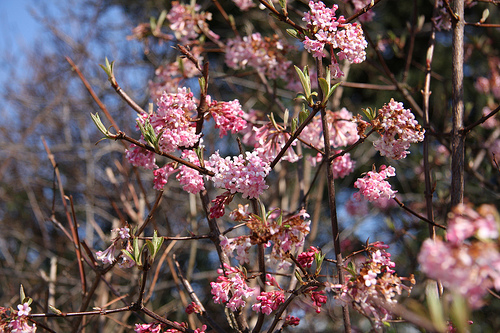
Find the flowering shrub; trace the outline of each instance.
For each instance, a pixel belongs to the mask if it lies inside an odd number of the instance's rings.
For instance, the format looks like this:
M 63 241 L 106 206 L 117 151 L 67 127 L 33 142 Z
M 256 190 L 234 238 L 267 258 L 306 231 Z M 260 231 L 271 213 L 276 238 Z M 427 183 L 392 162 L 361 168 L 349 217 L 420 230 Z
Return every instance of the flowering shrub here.
M 75 251 L 77 264 L 83 299 L 80 310 L 50 304 L 51 313 L 33 313 L 30 305 L 41 312 L 40 306 L 21 292 L 19 310 L 0 308 L 0 330 L 7 332 L 33 332 L 39 327 L 50 326 L 49 317 L 76 318 L 60 331 L 77 331 L 94 322 L 83 318 L 131 311 L 139 315 L 115 322 L 136 332 L 273 332 L 311 325 L 310 329 L 340 330 L 332 322 L 342 322 L 346 332 L 366 329 L 369 323 L 375 331 L 404 322 L 429 331 L 463 330 L 471 310 L 477 310 L 491 302 L 487 292 L 500 289 L 499 216 L 493 205 L 464 205 L 464 178 L 473 177 L 494 196 L 498 189 L 497 175 L 500 146 L 497 113 L 499 62 L 496 56 L 488 56 L 488 72 L 468 83 L 487 98 L 476 121 L 473 106 L 469 124 L 464 124 L 458 88 L 442 96 L 453 102 L 452 123 L 435 123 L 430 114 L 431 78 L 452 82 L 431 68 L 436 30 L 457 27 L 464 16 L 446 2 L 437 1 L 435 15 L 414 20 L 407 34 L 375 28 L 386 18 L 383 6 L 375 17 L 372 9 L 379 1 L 347 1 L 329 6 L 320 1 L 310 1 L 308 5 L 284 1 L 236 1 L 232 4 L 214 2 L 173 2 L 157 16 L 132 31 L 141 42 L 156 42 L 146 53 L 156 64 L 155 78 L 149 82 L 149 92 L 140 92 L 153 100 L 146 112 L 118 85 L 113 61 L 102 66 L 114 90 L 137 112 L 137 134 L 131 134 L 103 108 L 107 121 L 92 113 L 92 118 L 104 138 L 124 142 L 125 164 L 115 161 L 118 177 L 107 167 L 105 184 L 113 188 L 107 209 L 92 211 L 93 205 L 84 205 L 91 228 L 79 228 L 80 209 L 63 190 L 63 182 L 58 178 L 65 214 L 52 211 L 50 221 L 62 231 Z M 416 288 L 419 305 L 404 301 L 414 286 L 426 278 L 437 280 L 446 288 L 440 300 L 438 288 Z M 413 57 L 414 45 L 426 34 L 432 35 L 426 57 Z M 58 279 L 40 272 L 51 288 L 49 300 L 60 294 L 52 289 Z M 405 254 L 418 251 L 418 265 L 404 264 Z M 383 91 L 369 100 L 355 89 Z M 105 250 L 94 251 L 102 242 L 93 238 L 94 234 L 111 243 Z M 398 169 L 398 193 L 388 181 Z M 95 297 L 98 289 L 109 291 L 114 299 Z M 400 59 L 406 63 L 402 73 L 392 73 Z M 473 142 L 466 150 L 475 157 L 466 162 L 464 142 Z M 93 216 L 110 216 L 111 228 Z M 390 243 L 399 260 L 393 258 L 381 238 Z M 371 216 L 366 202 L 382 211 Z M 342 307 L 342 320 L 336 318 L 334 307 Z M 165 58 L 151 55 L 156 48 L 163 50 Z M 364 316 L 351 322 L 352 309 Z M 65 215 L 69 227 L 56 220 Z M 483 44 L 479 42 L 469 47 L 477 51 Z M 373 102 L 383 107 L 373 110 L 368 105 Z M 227 323 L 218 315 L 224 307 Z M 29 260 L 36 261 L 39 254 L 28 254 Z M 107 238 L 104 229 L 117 234 Z M 52 273 L 59 263 L 51 261 Z M 54 168 L 58 167 L 47 147 Z M 454 306 L 446 306 L 450 296 Z M 425 58 L 425 65 L 414 65 Z

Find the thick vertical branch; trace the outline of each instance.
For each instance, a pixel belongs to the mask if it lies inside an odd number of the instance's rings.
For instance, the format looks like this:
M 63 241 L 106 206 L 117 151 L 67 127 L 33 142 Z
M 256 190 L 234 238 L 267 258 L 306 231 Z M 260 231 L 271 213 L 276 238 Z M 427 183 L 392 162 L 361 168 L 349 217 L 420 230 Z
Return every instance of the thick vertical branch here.
M 463 74 L 464 52 L 464 1 L 458 0 L 454 0 L 452 7 L 457 19 L 453 19 L 452 70 L 452 119 L 453 123 L 452 134 L 452 144 L 451 148 L 452 152 L 451 170 L 452 174 L 451 181 L 451 205 L 453 206 L 463 202 L 464 190 L 464 159 L 465 133 L 463 130 L 464 112 L 463 93 Z
M 336 201 L 335 186 L 332 167 L 331 167 L 333 160 L 328 159 L 326 167 L 327 171 L 327 183 L 329 203 L 331 219 L 331 223 L 335 253 L 337 270 L 338 271 L 339 283 L 343 284 L 344 282 L 343 260 L 340 245 L 340 232 L 336 210 Z M 328 158 L 330 155 L 330 137 L 326 113 L 326 106 L 318 104 L 315 105 L 312 113 L 316 113 L 318 106 L 320 109 L 323 129 L 323 133 L 325 150 L 325 154 L 324 158 Z M 351 325 L 348 305 L 344 304 L 342 308 L 345 332 L 351 332 Z M 322 61 L 318 59 L 317 64 L 318 78 L 324 77 Z M 321 90 L 320 89 L 319 96 L 320 102 L 323 98 Z

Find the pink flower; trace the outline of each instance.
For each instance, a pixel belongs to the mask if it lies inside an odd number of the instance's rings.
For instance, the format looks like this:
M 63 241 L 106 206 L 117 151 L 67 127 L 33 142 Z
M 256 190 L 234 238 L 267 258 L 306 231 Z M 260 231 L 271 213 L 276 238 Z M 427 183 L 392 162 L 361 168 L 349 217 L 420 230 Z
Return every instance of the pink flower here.
M 250 297 L 254 294 L 254 289 L 247 286 L 245 279 L 245 277 L 241 271 L 234 267 L 227 266 L 223 276 L 219 276 L 216 282 L 211 282 L 213 301 L 218 304 L 226 303 L 226 307 L 234 311 L 246 305 L 246 302 L 242 299 Z M 221 274 L 223 270 L 219 270 Z
M 251 67 L 273 79 L 285 76 L 292 63 L 286 59 L 287 49 L 283 43 L 276 36 L 270 37 L 262 37 L 260 33 L 255 33 L 250 36 L 239 37 L 227 41 L 226 54 L 225 60 L 228 67 L 235 69 L 244 69 L 247 67 Z
M 214 186 L 218 188 L 224 188 L 228 190 L 232 193 L 241 192 L 244 198 L 256 198 L 269 187 L 265 183 L 265 179 L 271 170 L 269 164 L 262 159 L 256 152 L 246 152 L 245 156 L 241 155 L 232 158 L 228 156 L 224 159 L 220 157 L 217 150 L 216 154 L 211 155 L 209 159 L 206 163 L 207 168 L 216 174 L 212 177 L 208 177 L 214 182 Z
M 159 146 L 162 151 L 169 153 L 174 151 L 181 147 L 190 147 L 198 142 L 200 135 L 195 133 L 195 123 L 191 121 L 190 116 L 196 113 L 197 105 L 192 92 L 188 92 L 186 88 L 179 88 L 177 94 L 171 94 L 164 93 L 157 102 L 158 106 L 157 112 L 147 116 L 146 119 L 139 117 L 138 120 L 143 124 L 147 119 L 153 127 L 157 135 L 162 133 L 159 142 Z
M 241 11 L 246 11 L 251 8 L 256 6 L 253 0 L 233 0 L 234 3 L 238 6 Z
M 233 134 L 238 132 L 247 127 L 247 122 L 243 118 L 245 114 L 238 100 L 234 100 L 231 102 L 221 102 L 213 101 L 209 107 L 209 111 L 216 124 L 215 127 L 219 129 L 219 134 L 221 138 L 226 135 L 228 131 L 231 131 Z
M 283 325 L 283 327 L 290 326 L 298 326 L 300 322 L 300 319 L 296 317 L 289 315 L 285 318 L 285 321 Z
M 196 194 L 205 189 L 203 177 L 198 171 L 184 165 L 179 166 L 180 171 L 176 177 L 181 185 L 182 185 L 184 190 L 190 193 Z M 182 158 L 196 165 L 200 166 L 200 163 L 198 157 L 194 151 L 190 150 L 183 150 L 181 157 Z
M 315 291 L 311 292 L 311 296 L 310 296 L 316 309 L 315 311 L 318 313 L 322 312 L 321 311 L 322 304 L 325 304 L 327 301 L 327 296 L 325 295 L 323 290 L 321 291 Z
M 175 169 L 172 164 L 169 163 L 160 168 L 153 171 L 154 177 L 154 189 L 158 190 L 162 190 L 168 182 L 168 178 L 174 173 L 178 171 L 179 171 L 179 169 Z
M 310 268 L 312 264 L 312 263 L 315 259 L 315 255 L 320 252 L 316 247 L 310 246 L 309 250 L 305 252 L 300 253 L 297 258 L 297 261 L 305 268 Z
M 137 333 L 160 333 L 161 328 L 159 324 L 153 323 L 149 323 L 151 324 L 135 324 L 135 326 L 134 331 Z
M 357 127 L 357 125 L 353 120 L 352 113 L 345 108 L 343 108 L 339 111 L 327 111 L 327 120 L 330 137 L 330 145 L 334 148 L 345 147 L 354 144 L 359 138 Z M 311 144 L 319 149 L 324 149 L 323 130 L 321 119 L 319 116 L 314 118 L 312 122 L 306 127 L 300 135 L 300 138 Z
M 330 45 L 332 49 L 332 64 L 337 64 L 333 49 L 338 49 L 336 56 L 341 60 L 345 59 L 351 63 L 360 63 L 365 60 L 367 43 L 365 39 L 360 25 L 347 23 L 343 16 L 336 18 L 337 5 L 333 5 L 332 8 L 326 8 L 325 4 L 320 1 L 317 2 L 309 1 L 310 12 L 304 13 L 303 21 L 307 22 L 307 27 L 315 39 L 311 39 L 307 36 L 303 39 L 304 48 L 315 57 L 322 57 L 326 56 L 324 49 L 326 45 Z M 340 71 L 335 70 L 334 73 L 337 78 L 344 74 Z
M 212 14 L 209 12 L 200 12 L 201 6 L 199 5 L 193 5 L 195 6 L 181 4 L 177 1 L 173 1 L 171 9 L 167 15 L 167 18 L 170 23 L 170 29 L 175 33 L 176 37 L 180 42 L 182 44 L 188 44 L 194 40 L 203 32 L 207 32 L 216 39 L 220 38 L 216 34 L 209 30 L 208 24 L 206 22 L 212 20 Z
M 25 304 L 20 304 L 17 306 L 18 310 L 17 316 L 27 316 L 29 315 L 31 311 L 31 307 L 30 307 L 28 302 L 23 303 Z
M 256 144 L 254 146 L 256 152 L 265 160 L 270 162 L 274 160 L 274 159 L 285 145 L 291 135 L 285 132 L 281 127 L 276 128 L 272 122 L 268 122 L 268 123 L 258 128 L 254 126 Z M 297 145 L 295 140 L 283 156 L 282 159 L 283 160 L 293 163 L 299 160 L 299 156 L 295 152 L 291 146 Z
M 133 166 L 139 167 L 143 167 L 150 170 L 154 170 L 157 166 L 155 163 L 155 153 L 132 144 L 126 151 L 126 157 Z
M 361 194 L 368 200 L 373 202 L 374 201 L 394 198 L 397 191 L 393 191 L 390 184 L 385 180 L 389 177 L 395 176 L 395 169 L 391 166 L 387 167 L 383 164 L 379 169 L 378 173 L 374 171 L 370 171 L 362 178 L 358 178 L 358 180 L 354 183 L 354 187 L 361 190 L 353 195 L 356 200 L 361 200 Z
M 265 314 L 270 315 L 272 311 L 276 310 L 279 306 L 279 305 L 285 301 L 284 292 L 281 290 L 276 290 L 278 291 L 263 292 L 255 298 L 259 301 L 252 305 L 252 310 L 258 312 L 264 313 Z
M 355 163 L 355 161 L 352 161 L 349 153 L 347 153 L 334 159 L 331 166 L 334 179 L 343 178 L 349 174 L 354 171 Z M 334 153 L 336 154 L 342 151 L 337 149 Z
M 390 158 L 397 159 L 405 158 L 409 151 L 410 144 L 423 141 L 425 130 L 422 129 L 409 109 L 404 109 L 403 104 L 392 99 L 389 103 L 384 105 L 382 109 L 379 110 L 380 124 L 381 129 L 379 131 L 381 138 L 374 142 L 375 149 L 379 151 L 382 156 L 386 156 Z
M 97 251 L 96 254 L 97 259 L 102 261 L 104 265 L 105 264 L 112 264 L 116 259 L 114 254 L 115 252 L 115 243 L 111 244 L 106 250 L 102 251 Z
M 193 302 L 192 302 L 186 307 L 185 311 L 188 315 L 189 314 L 195 313 L 200 314 L 203 312 L 201 308 L 197 303 Z

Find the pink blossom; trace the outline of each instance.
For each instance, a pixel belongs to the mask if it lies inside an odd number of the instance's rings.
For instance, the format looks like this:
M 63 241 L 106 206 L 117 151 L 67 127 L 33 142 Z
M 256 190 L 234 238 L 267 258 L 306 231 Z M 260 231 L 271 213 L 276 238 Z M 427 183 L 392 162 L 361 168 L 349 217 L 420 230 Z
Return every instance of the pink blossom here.
M 217 196 L 216 199 L 212 200 L 213 205 L 210 209 L 210 218 L 219 218 L 225 215 L 225 206 L 231 202 L 234 196 L 228 191 L 226 191 L 221 195 Z
M 181 147 L 190 147 L 198 142 L 200 135 L 195 133 L 196 129 L 195 124 L 190 118 L 196 111 L 197 105 L 192 93 L 185 88 L 179 88 L 177 93 L 163 93 L 157 103 L 158 107 L 157 112 L 147 116 L 138 118 L 138 121 L 144 124 L 146 120 L 152 125 L 157 135 L 162 133 L 159 140 L 159 146 L 162 151 L 169 153 L 173 152 Z
M 270 162 L 274 160 L 274 159 L 285 145 L 291 135 L 287 133 L 280 127 L 276 128 L 272 122 L 268 122 L 268 123 L 258 128 L 254 126 L 256 144 L 254 146 L 255 149 L 263 159 Z M 299 160 L 300 157 L 296 154 L 292 147 L 296 145 L 296 139 L 283 155 L 282 160 L 284 160 L 293 163 Z
M 355 161 L 352 161 L 349 153 L 347 153 L 343 155 L 338 157 L 333 160 L 331 165 L 333 176 L 334 179 L 343 178 L 349 174 L 354 171 L 355 163 Z M 336 154 L 341 152 L 341 150 L 336 150 L 334 153 Z
M 312 53 L 314 57 L 322 57 L 326 56 L 324 49 L 327 44 L 332 47 L 332 64 L 338 63 L 333 53 L 333 49 L 338 49 L 336 56 L 341 60 L 345 59 L 351 63 L 359 63 L 365 61 L 367 43 L 365 39 L 360 25 L 356 24 L 347 23 L 343 16 L 336 17 L 337 5 L 333 5 L 332 8 L 327 8 L 324 3 L 320 1 L 317 2 L 309 1 L 310 12 L 304 13 L 303 21 L 307 22 L 307 27 L 314 37 L 314 40 L 306 36 L 303 41 L 304 47 L 308 52 Z M 340 71 L 334 71 L 337 78 L 344 74 Z
M 272 311 L 276 310 L 283 301 L 284 303 L 285 299 L 284 292 L 281 290 L 276 290 L 278 291 L 263 292 L 258 296 L 256 298 L 258 302 L 254 303 L 252 306 L 252 311 L 260 312 L 265 314 L 270 315 Z
M 29 315 L 31 311 L 31 307 L 30 307 L 28 302 L 26 302 L 22 304 L 17 305 L 18 311 L 17 315 L 20 316 L 27 316 Z
M 357 126 L 353 119 L 352 113 L 345 108 L 343 108 L 339 111 L 327 111 L 327 120 L 330 137 L 330 145 L 334 148 L 345 147 L 354 144 L 359 138 Z M 300 135 L 300 138 L 311 144 L 319 149 L 324 149 L 323 130 L 321 118 L 317 115 L 313 120 L 303 131 Z
M 290 326 L 298 326 L 300 322 L 300 319 L 296 317 L 289 315 L 285 318 L 285 321 L 283 325 L 283 327 Z
M 228 131 L 231 131 L 233 134 L 238 132 L 247 127 L 247 122 L 243 118 L 245 114 L 241 107 L 239 100 L 234 100 L 231 102 L 220 102 L 214 101 L 210 103 L 209 107 L 209 111 L 211 115 L 215 122 L 215 127 L 219 129 L 219 134 L 221 138 L 226 135 Z
M 185 311 L 187 314 L 198 313 L 196 314 L 201 314 L 203 311 L 201 307 L 196 303 L 194 302 L 192 302 L 186 307 Z
M 364 8 L 371 3 L 371 0 L 344 0 L 345 2 L 352 3 L 355 12 L 358 12 Z M 368 22 L 372 21 L 375 14 L 372 9 L 369 11 L 359 16 L 357 19 L 362 22 Z
M 368 200 L 372 202 L 379 200 L 388 199 L 394 198 L 397 191 L 393 191 L 390 184 L 385 180 L 389 177 L 395 176 L 395 169 L 391 166 L 387 167 L 383 165 L 379 168 L 379 172 L 374 171 L 370 171 L 362 178 L 358 178 L 358 180 L 354 183 L 354 187 L 361 190 L 353 195 L 356 200 L 361 200 L 361 194 Z
M 215 173 L 214 177 L 208 177 L 214 182 L 214 186 L 218 188 L 224 188 L 228 190 L 232 193 L 241 192 L 244 198 L 256 198 L 268 187 L 265 183 L 265 179 L 271 170 L 269 164 L 262 159 L 256 152 L 246 152 L 245 156 L 241 155 L 232 158 L 227 156 L 224 160 L 217 152 L 212 155 L 206 163 L 206 168 Z
M 260 33 L 255 33 L 250 36 L 239 37 L 227 41 L 226 54 L 225 60 L 228 67 L 235 69 L 244 69 L 247 67 L 252 67 L 272 79 L 274 79 L 285 76 L 292 63 L 285 58 L 288 51 L 284 44 L 276 36 L 270 37 L 262 37 Z
M 220 304 L 226 303 L 226 307 L 234 311 L 246 305 L 246 302 L 242 299 L 250 297 L 254 294 L 254 289 L 247 286 L 245 279 L 245 277 L 241 271 L 234 267 L 226 266 L 225 268 L 224 275 L 218 277 L 216 282 L 211 282 L 211 292 L 215 303 Z M 220 270 L 218 271 L 221 273 L 224 271 Z
M 404 285 L 402 281 L 409 281 L 412 286 L 415 282 L 413 275 L 407 278 L 397 276 L 393 269 L 395 265 L 390 259 L 390 254 L 384 250 L 389 247 L 381 242 L 375 242 L 368 245 L 365 250 L 368 255 L 362 259 L 352 262 L 348 266 L 344 284 L 329 284 L 326 289 L 332 291 L 338 290 L 336 298 L 345 303 L 352 304 L 355 309 L 367 317 L 372 318 L 376 327 L 382 327 L 382 323 L 390 318 L 390 314 L 383 308 L 377 305 L 376 299 L 381 298 L 385 301 L 391 303 L 396 303 L 396 295 L 401 295 L 403 290 L 411 291 L 411 287 Z
M 379 111 L 380 123 L 380 129 L 378 132 L 382 137 L 374 142 L 375 149 L 379 151 L 382 156 L 386 156 L 395 159 L 401 159 L 406 157 L 409 152 L 410 143 L 423 142 L 425 130 L 422 129 L 409 109 L 404 109 L 403 104 L 392 99 L 389 103 L 384 105 Z
M 449 225 L 447 231 L 448 243 L 438 239 L 433 240 L 429 239 L 423 243 L 418 259 L 422 267 L 422 271 L 432 278 L 440 280 L 445 286 L 467 298 L 470 305 L 474 308 L 479 308 L 484 304 L 482 299 L 490 287 L 500 290 L 500 254 L 497 242 L 498 235 L 498 223 L 495 218 L 496 210 L 493 206 L 483 205 L 476 211 L 466 205 L 457 205 L 449 215 Z
M 96 254 L 97 259 L 102 261 L 104 265 L 105 264 L 111 264 L 116 260 L 115 255 L 115 243 L 112 243 L 107 249 L 103 251 L 97 251 Z
M 161 329 L 160 325 L 155 323 L 151 323 L 149 324 L 135 324 L 135 326 L 134 331 L 137 333 L 160 333 Z
M 297 257 L 297 261 L 305 268 L 310 268 L 312 264 L 315 259 L 315 255 L 320 252 L 316 247 L 310 246 L 308 251 L 307 251 L 300 253 Z
M 164 92 L 169 93 L 177 93 L 179 87 L 186 83 L 187 80 L 200 74 L 194 63 L 186 57 L 177 57 L 176 61 L 166 63 L 158 67 L 155 71 L 155 76 L 153 80 L 148 83 L 151 97 L 153 101 L 158 100 Z M 195 46 L 190 49 L 191 54 L 200 62 L 203 60 L 203 56 L 201 55 L 202 49 L 200 46 Z
M 154 177 L 154 189 L 158 190 L 162 190 L 168 182 L 168 178 L 174 173 L 178 171 L 179 171 L 179 169 L 175 169 L 172 164 L 168 163 L 170 164 L 166 164 L 162 167 L 153 171 Z
M 176 177 L 181 185 L 182 185 L 184 190 L 190 193 L 196 194 L 205 189 L 203 177 L 198 171 L 184 165 L 179 166 L 180 171 Z M 200 167 L 200 163 L 198 157 L 194 151 L 190 150 L 183 150 L 181 157 L 182 158 Z
M 180 42 L 182 44 L 188 44 L 197 38 L 202 32 L 209 33 L 212 37 L 217 39 L 220 38 L 216 34 L 209 30 L 208 24 L 206 22 L 212 20 L 212 14 L 209 12 L 200 12 L 201 6 L 196 4 L 196 6 L 181 4 L 177 1 L 173 1 L 171 9 L 167 15 L 167 18 L 170 23 L 170 29 L 174 32 L 176 37 Z
M 157 166 L 155 162 L 155 153 L 145 149 L 137 146 L 133 144 L 126 150 L 126 157 L 131 164 L 137 167 L 143 167 L 150 170 L 154 170 Z
M 325 295 L 323 290 L 321 291 L 315 291 L 311 292 L 311 298 L 315 307 L 315 311 L 318 313 L 322 312 L 321 311 L 322 304 L 325 304 L 327 301 L 327 296 Z
M 22 318 L 17 318 L 9 322 L 7 332 L 18 333 L 35 333 L 37 329 L 37 328 L 34 323 L 31 327 L 28 323 L 26 319 Z
M 246 11 L 251 8 L 256 6 L 253 0 L 233 0 L 234 3 L 238 6 L 241 11 Z

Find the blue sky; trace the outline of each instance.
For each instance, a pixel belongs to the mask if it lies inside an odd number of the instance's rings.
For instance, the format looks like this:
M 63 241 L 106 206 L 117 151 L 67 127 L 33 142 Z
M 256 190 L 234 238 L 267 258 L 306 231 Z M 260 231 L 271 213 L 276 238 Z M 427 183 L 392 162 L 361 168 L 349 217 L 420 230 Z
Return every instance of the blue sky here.
M 0 77 L 4 82 L 5 76 L 5 60 L 9 61 L 16 60 L 22 61 L 23 50 L 29 49 L 30 44 L 40 35 L 40 26 L 29 13 L 29 9 L 33 4 L 33 0 L 0 0 L 0 48 L 2 63 L 0 66 Z

